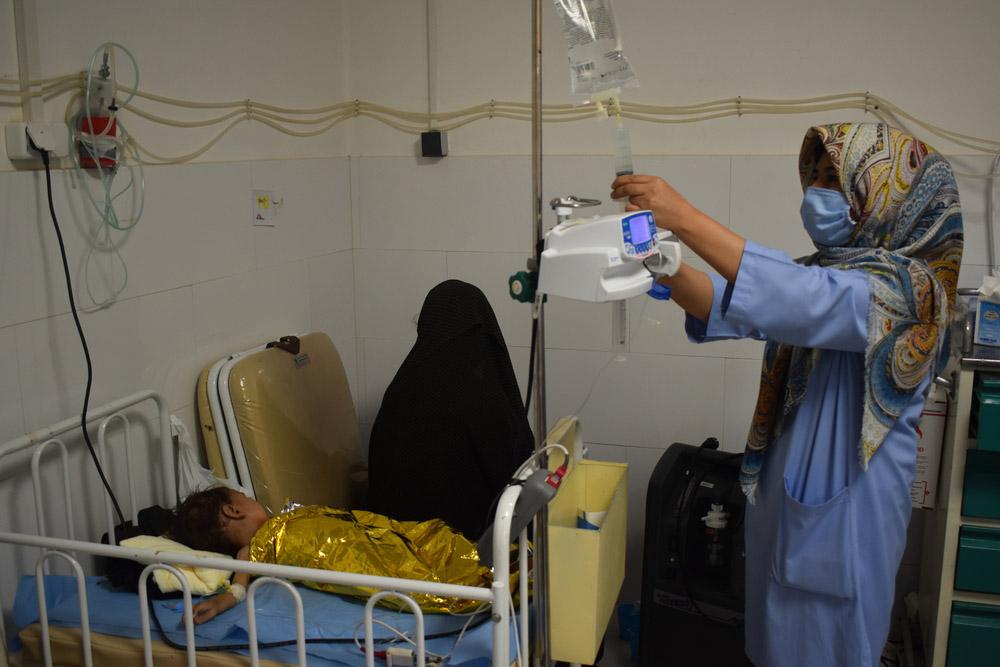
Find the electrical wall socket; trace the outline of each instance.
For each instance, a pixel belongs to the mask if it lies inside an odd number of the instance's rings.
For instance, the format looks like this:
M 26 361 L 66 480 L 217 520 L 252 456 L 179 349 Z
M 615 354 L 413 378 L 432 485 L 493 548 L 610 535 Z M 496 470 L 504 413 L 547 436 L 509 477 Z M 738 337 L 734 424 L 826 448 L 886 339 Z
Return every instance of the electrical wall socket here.
M 31 148 L 28 141 L 28 133 L 36 145 L 50 152 L 52 157 L 65 157 L 70 155 L 70 135 L 68 126 L 61 122 L 13 122 L 5 125 L 5 133 L 7 156 L 13 161 L 40 159 L 39 153 Z

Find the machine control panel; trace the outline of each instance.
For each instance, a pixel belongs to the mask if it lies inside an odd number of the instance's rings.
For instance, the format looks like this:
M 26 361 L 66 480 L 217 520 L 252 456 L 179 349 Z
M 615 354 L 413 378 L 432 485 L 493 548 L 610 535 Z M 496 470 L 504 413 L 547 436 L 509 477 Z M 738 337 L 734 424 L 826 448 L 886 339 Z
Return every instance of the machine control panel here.
M 655 221 L 651 212 L 647 211 L 641 211 L 631 215 L 621 218 L 621 223 L 624 253 L 628 259 L 639 260 L 646 258 L 657 251 L 657 233 Z

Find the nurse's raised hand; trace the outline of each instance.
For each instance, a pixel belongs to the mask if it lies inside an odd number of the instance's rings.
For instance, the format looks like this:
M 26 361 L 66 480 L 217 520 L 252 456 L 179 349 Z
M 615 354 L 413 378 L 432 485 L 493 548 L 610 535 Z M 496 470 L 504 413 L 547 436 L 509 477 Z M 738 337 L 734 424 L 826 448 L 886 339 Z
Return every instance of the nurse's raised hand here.
M 684 227 L 692 221 L 697 211 L 688 201 L 662 178 L 648 175 L 637 174 L 620 176 L 612 182 L 612 199 L 628 199 L 626 211 L 651 210 L 658 226 L 676 233 L 685 231 Z
M 627 175 L 616 178 L 612 184 L 612 199 L 628 199 L 627 211 L 647 209 L 652 211 L 658 226 L 674 233 L 692 251 L 703 259 L 728 281 L 735 281 L 745 244 L 745 240 L 696 208 L 662 178 L 648 175 Z

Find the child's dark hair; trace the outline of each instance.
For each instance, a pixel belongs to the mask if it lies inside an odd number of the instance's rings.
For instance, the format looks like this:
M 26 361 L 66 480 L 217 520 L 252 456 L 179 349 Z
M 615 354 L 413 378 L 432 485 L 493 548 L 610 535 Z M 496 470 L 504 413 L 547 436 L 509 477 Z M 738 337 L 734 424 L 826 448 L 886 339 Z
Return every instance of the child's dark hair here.
M 233 555 L 239 550 L 224 536 L 223 529 L 225 520 L 222 513 L 223 507 L 231 503 L 231 490 L 222 486 L 191 494 L 177 507 L 174 522 L 168 537 L 194 549 Z

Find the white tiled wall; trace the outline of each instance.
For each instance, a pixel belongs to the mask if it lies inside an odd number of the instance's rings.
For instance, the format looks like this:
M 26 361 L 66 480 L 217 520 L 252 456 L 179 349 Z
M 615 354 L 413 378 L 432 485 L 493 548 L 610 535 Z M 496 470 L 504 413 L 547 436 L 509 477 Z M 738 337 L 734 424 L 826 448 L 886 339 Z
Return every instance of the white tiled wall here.
M 68 310 L 68 303 L 64 287 L 48 276 L 57 276 L 60 269 L 57 246 L 50 222 L 46 219 L 39 220 L 36 211 L 46 210 L 44 174 L 30 173 L 3 173 L 0 177 L 0 213 L 5 223 L 0 231 L 0 325 L 7 326 Z M 58 210 L 66 210 L 64 193 L 66 180 L 58 178 L 54 196 Z M 79 257 L 81 243 L 79 235 L 69 234 L 66 239 L 67 250 Z
M 530 201 L 522 194 L 531 190 L 528 158 L 495 156 L 490 158 L 456 157 L 436 162 L 424 163 L 416 158 L 362 159 L 359 185 L 362 247 L 366 249 L 399 249 L 508 252 L 521 250 L 531 243 L 530 228 L 524 224 L 530 213 Z
M 142 219 L 120 247 L 129 275 L 127 288 L 113 307 L 80 314 L 95 366 L 92 406 L 147 387 L 166 393 L 171 407 L 193 426 L 195 382 L 202 367 L 229 351 L 246 348 L 285 334 L 327 330 L 340 348 L 353 386 L 358 385 L 354 313 L 354 269 L 348 158 L 147 167 L 146 172 L 146 207 Z M 0 434 L 4 439 L 75 414 L 81 407 L 85 381 L 85 366 L 66 298 L 60 260 L 44 197 L 44 177 L 36 172 L 0 172 L 0 347 Z M 67 246 L 79 306 L 90 306 L 82 280 L 87 233 L 94 218 L 71 171 L 53 172 L 55 204 Z M 249 217 L 252 188 L 272 189 L 282 201 L 273 228 L 254 228 Z
M 16 336 L 13 328 L 9 327 L 0 330 L 0 439 L 6 440 L 15 437 L 24 432 L 24 417 L 22 408 L 18 370 L 19 361 L 16 344 Z
M 798 174 L 797 156 L 737 156 L 732 159 L 732 197 L 731 201 L 732 229 L 743 236 L 763 245 L 784 250 L 794 257 L 810 254 L 816 251 L 802 226 L 799 210 L 802 199 L 802 191 Z
M 311 315 L 310 330 L 327 332 L 340 353 L 348 377 L 352 379 L 352 387 L 355 403 L 359 403 L 360 399 L 357 366 L 356 324 L 354 307 L 354 259 L 352 250 L 342 250 L 332 254 L 311 258 L 307 262 L 310 309 Z
M 415 340 L 415 334 L 412 340 L 396 339 L 366 338 L 361 340 L 365 378 L 364 399 L 359 411 L 361 422 L 370 427 L 377 413 L 385 389 L 392 380 Z
M 349 203 L 350 199 L 349 163 L 346 159 L 323 161 L 322 168 L 317 169 L 316 161 L 302 160 L 253 162 L 250 168 L 250 176 L 254 189 L 273 190 L 278 201 L 280 226 L 255 228 L 253 236 L 256 267 L 270 266 L 309 257 L 322 256 L 352 247 Z
M 961 197 L 966 239 L 963 261 L 960 277 L 960 287 L 978 287 L 989 270 L 986 236 L 986 214 L 991 187 L 996 189 L 996 182 L 975 176 L 989 173 L 992 167 L 993 159 L 987 156 L 963 156 L 950 159 L 956 173 Z M 994 204 L 994 220 L 1000 212 L 1000 201 Z M 1000 249 L 1000 238 L 996 238 L 997 246 Z M 995 192 L 994 198 L 1000 194 Z

